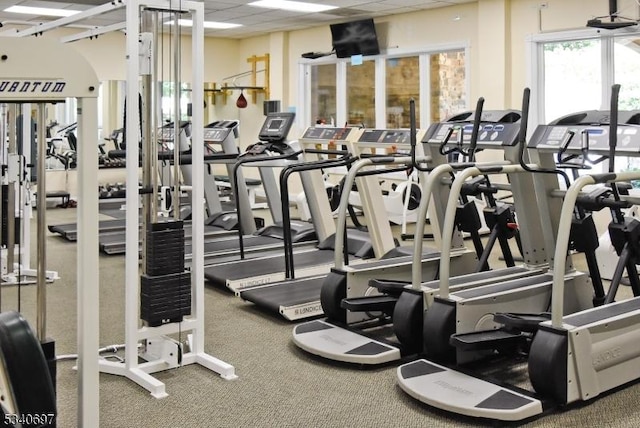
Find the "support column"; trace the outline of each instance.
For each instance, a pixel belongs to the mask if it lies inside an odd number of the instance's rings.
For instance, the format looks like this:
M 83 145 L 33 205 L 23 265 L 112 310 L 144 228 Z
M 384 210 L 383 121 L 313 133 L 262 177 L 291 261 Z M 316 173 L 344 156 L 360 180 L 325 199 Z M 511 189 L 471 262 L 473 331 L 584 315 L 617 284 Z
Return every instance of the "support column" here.
M 98 163 L 94 143 L 96 137 L 94 133 L 97 128 L 97 98 L 92 98 L 78 99 L 78 139 L 81 143 L 78 147 L 78 212 L 77 293 L 78 316 L 77 321 L 78 343 L 78 403 L 77 426 L 82 427 L 99 426 L 99 371 L 98 367 L 99 353 L 99 293 L 98 214 L 98 181 L 97 177 Z
M 478 2 L 478 38 L 477 61 L 480 65 L 477 70 L 478 74 L 476 81 L 478 85 L 472 93 L 475 98 L 482 96 L 486 98 L 486 109 L 500 109 L 510 107 L 511 69 L 510 59 L 511 31 L 510 0 L 484 0 Z
M 285 32 L 276 32 L 269 35 L 270 74 L 269 79 L 270 95 L 269 99 L 277 100 L 281 100 L 283 111 L 289 103 L 289 57 L 289 35 Z

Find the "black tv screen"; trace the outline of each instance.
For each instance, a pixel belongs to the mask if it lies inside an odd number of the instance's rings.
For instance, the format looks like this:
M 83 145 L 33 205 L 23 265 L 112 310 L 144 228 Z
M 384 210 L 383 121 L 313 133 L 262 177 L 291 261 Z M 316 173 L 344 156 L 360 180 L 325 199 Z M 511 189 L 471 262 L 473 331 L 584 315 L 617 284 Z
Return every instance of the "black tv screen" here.
M 330 25 L 333 47 L 338 58 L 343 58 L 355 55 L 376 55 L 380 53 L 378 41 L 373 19 L 362 20 Z

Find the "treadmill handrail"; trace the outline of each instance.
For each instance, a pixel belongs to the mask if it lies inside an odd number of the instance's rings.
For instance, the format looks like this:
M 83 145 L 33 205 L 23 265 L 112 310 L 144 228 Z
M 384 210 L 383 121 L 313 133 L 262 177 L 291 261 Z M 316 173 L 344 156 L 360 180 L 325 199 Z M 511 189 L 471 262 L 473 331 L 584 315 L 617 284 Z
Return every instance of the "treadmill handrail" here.
M 640 180 L 640 171 L 626 171 L 628 172 L 595 174 L 584 175 L 575 180 L 567 190 L 565 196 L 562 206 L 558 229 L 557 240 L 554 257 L 554 276 L 552 288 L 552 301 L 551 310 L 552 314 L 551 323 L 554 328 L 562 328 L 563 324 L 564 308 L 564 273 L 566 266 L 566 255 L 568 250 L 571 225 L 576 202 L 581 191 L 586 185 L 597 184 L 606 184 L 614 182 Z
M 234 196 L 239 194 L 238 175 L 239 168 L 248 163 L 256 163 L 275 160 L 292 160 L 300 155 L 304 151 L 298 150 L 288 154 L 272 156 L 265 156 L 245 157 L 241 158 L 233 165 L 231 177 L 232 177 L 233 192 Z M 240 199 L 238 197 L 234 197 L 235 201 L 238 227 L 239 250 L 241 259 L 245 259 L 244 248 L 244 240 L 243 242 L 244 231 L 241 219 Z
M 336 270 L 344 268 L 344 259 L 339 256 L 345 251 L 344 242 L 346 235 L 345 231 L 350 191 L 343 191 L 340 199 L 336 224 L 335 250 L 335 258 L 334 262 Z M 380 158 L 370 157 L 362 158 L 353 164 L 346 175 L 343 189 L 351 189 L 359 172 L 359 170 L 367 166 L 385 164 L 399 164 L 404 163 L 411 166 L 414 159 L 410 156 L 400 156 L 394 157 L 390 156 L 378 157 Z M 421 156 L 417 158 L 417 162 L 429 162 L 432 160 L 431 156 Z M 380 174 L 388 172 L 380 168 Z
M 282 206 L 284 247 L 285 253 L 285 278 L 290 279 L 295 279 L 293 251 L 293 246 L 290 223 L 288 185 L 288 181 L 291 175 L 295 172 L 299 172 L 308 171 L 330 167 L 347 166 L 358 160 L 348 152 L 343 151 L 317 150 L 313 149 L 313 153 L 321 152 L 328 154 L 334 154 L 341 153 L 342 155 L 336 159 L 325 159 L 297 164 L 289 165 L 282 170 L 280 176 L 281 202 Z
M 204 154 L 204 162 L 214 163 L 218 160 L 222 160 L 224 161 L 237 159 L 238 155 L 237 154 L 217 153 Z M 126 150 L 110 150 L 108 153 L 108 157 L 112 159 L 126 159 Z M 174 151 L 162 151 L 158 153 L 157 160 L 174 160 Z M 191 150 L 179 153 L 180 161 L 181 164 L 191 164 Z M 141 159 L 142 155 L 138 158 Z

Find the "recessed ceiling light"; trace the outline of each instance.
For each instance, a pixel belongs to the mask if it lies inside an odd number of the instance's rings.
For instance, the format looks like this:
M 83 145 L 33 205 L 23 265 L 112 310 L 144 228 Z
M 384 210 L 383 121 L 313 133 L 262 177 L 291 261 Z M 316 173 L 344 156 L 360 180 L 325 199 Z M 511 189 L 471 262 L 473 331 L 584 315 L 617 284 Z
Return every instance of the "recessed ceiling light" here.
M 46 16 L 67 17 L 81 12 L 76 10 L 63 9 L 45 8 L 39 7 L 17 6 L 12 6 L 4 10 L 4 12 L 35 15 Z
M 339 8 L 337 6 L 333 6 L 295 1 L 283 0 L 258 0 L 247 4 L 250 6 L 285 10 L 301 12 L 321 12 Z
M 227 29 L 234 28 L 242 26 L 241 24 L 228 23 L 208 21 L 204 21 L 204 28 L 215 29 Z M 180 26 L 190 27 L 194 26 L 192 20 L 180 19 L 179 18 L 178 22 Z M 172 21 L 168 21 L 164 23 L 167 25 L 172 25 L 175 23 Z

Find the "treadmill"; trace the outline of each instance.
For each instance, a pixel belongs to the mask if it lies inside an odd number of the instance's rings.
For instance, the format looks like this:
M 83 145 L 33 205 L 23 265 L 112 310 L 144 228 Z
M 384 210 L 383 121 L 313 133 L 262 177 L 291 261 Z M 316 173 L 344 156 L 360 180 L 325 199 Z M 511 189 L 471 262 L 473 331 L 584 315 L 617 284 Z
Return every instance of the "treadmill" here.
M 205 169 L 204 184 L 206 209 L 210 216 L 206 219 L 205 230 L 205 240 L 235 234 L 238 224 L 235 212 L 225 211 L 219 197 L 213 173 Z M 238 151 L 235 142 L 238 125 L 238 121 L 217 121 L 206 126 L 204 130 L 205 156 L 205 162 L 216 163 L 226 163 L 229 171 L 232 167 L 234 160 L 227 159 L 223 156 L 216 160 L 217 154 L 230 155 L 237 155 Z M 125 250 L 125 232 L 124 227 L 120 230 L 115 230 L 100 235 L 100 248 L 103 253 L 111 255 L 123 254 Z M 244 210 L 243 221 L 243 227 L 249 230 L 255 230 L 255 221 L 250 205 L 246 186 L 243 175 L 239 174 L 238 186 L 239 192 L 236 205 Z M 174 129 L 171 123 L 163 126 L 159 131 L 161 144 L 168 149 L 173 148 L 174 136 Z M 188 152 L 190 147 L 189 140 L 189 123 L 185 122 L 181 124 L 181 130 L 179 138 L 181 152 Z M 185 185 L 190 185 L 193 181 L 191 165 L 187 162 L 182 162 L 181 167 L 182 178 Z M 165 161 L 160 172 L 160 177 L 167 177 L 169 181 L 163 185 L 170 187 L 173 180 L 170 162 Z M 188 221 L 185 225 L 185 236 L 188 240 L 191 236 L 191 231 Z M 186 254 L 191 254 L 189 243 L 186 249 Z M 181 217 L 188 217 L 188 213 L 181 213 Z
M 242 210 L 239 205 L 242 227 L 233 233 L 219 239 L 205 241 L 205 265 L 218 264 L 222 261 L 241 260 L 247 255 L 254 258 L 265 252 L 277 250 L 283 246 L 284 233 L 283 220 L 283 210 L 280 202 L 281 196 L 277 180 L 279 168 L 298 161 L 290 158 L 294 150 L 287 144 L 287 137 L 295 118 L 295 114 L 290 112 L 273 112 L 268 114 L 259 132 L 259 141 L 251 146 L 247 150 L 232 167 L 228 166 L 229 177 L 240 176 L 244 167 L 254 167 L 258 169 L 265 193 L 270 214 L 273 223 L 256 231 L 255 225 L 246 228 L 245 214 L 248 210 Z M 290 228 L 294 245 L 298 248 L 311 248 L 317 244 L 316 229 L 312 223 L 299 220 L 290 220 Z M 312 222 L 322 221 L 312 216 Z M 249 206 L 248 195 L 245 203 Z M 242 180 L 234 180 L 241 184 Z M 247 195 L 246 190 L 242 195 Z
M 226 163 L 229 171 L 234 163 L 227 159 L 215 160 L 216 154 L 220 153 L 230 155 L 237 154 L 238 150 L 235 141 L 238 131 L 238 121 L 216 121 L 206 126 L 204 130 L 205 154 L 205 163 L 208 156 L 210 163 Z M 234 214 L 224 209 L 218 195 L 215 180 L 212 174 L 207 173 L 204 178 L 205 182 L 205 199 L 207 210 L 210 214 L 205 227 L 206 236 L 223 233 L 237 228 Z M 104 254 L 124 254 L 124 219 L 115 219 L 99 221 L 100 239 L 100 247 Z M 172 150 L 175 138 L 173 124 L 169 123 L 159 129 L 159 141 L 164 147 L 163 151 Z M 60 235 L 67 240 L 76 241 L 77 227 L 76 223 L 69 224 L 50 225 L 49 230 Z M 239 197 L 237 204 L 248 212 L 243 218 L 246 230 L 255 230 L 255 221 L 252 214 L 248 198 Z M 190 122 L 181 122 L 180 143 L 181 151 L 189 153 L 189 133 Z M 161 177 L 167 177 L 169 181 L 163 184 L 170 187 L 171 176 L 170 161 L 165 159 L 162 169 L 159 173 Z M 180 168 L 186 185 L 192 182 L 191 168 L 187 161 Z M 240 190 L 246 193 L 246 184 L 242 179 L 238 184 Z M 186 234 L 190 237 L 190 232 L 187 227 Z M 240 171 L 239 178 L 243 179 Z
M 321 169 L 341 164 L 346 157 L 333 160 L 323 160 L 315 148 L 319 145 L 329 146 L 330 136 L 337 139 L 338 143 L 356 137 L 360 131 L 350 128 L 313 127 L 307 131 L 298 143 L 303 150 L 292 152 L 298 158 L 294 161 L 289 159 L 287 168 L 302 169 L 299 173 L 318 241 L 317 248 L 296 248 L 284 247 L 286 242 L 280 241 L 281 252 L 277 255 L 217 264 L 205 268 L 205 278 L 211 283 L 218 286 L 227 287 L 236 292 L 253 287 L 291 278 L 289 263 L 295 266 L 295 276 L 303 277 L 326 274 L 333 262 L 334 257 L 333 253 L 336 228 L 325 187 Z M 367 232 L 354 229 L 348 231 L 348 250 L 353 259 L 361 259 L 373 256 L 375 248 Z M 288 192 L 283 190 L 281 208 L 286 219 L 284 225 L 288 224 Z M 272 166 L 283 166 L 281 162 L 276 164 L 268 160 L 271 156 L 260 157 Z M 276 128 L 267 122 L 263 128 Z M 288 242 L 295 243 L 295 238 L 291 237 Z M 290 257 L 282 257 L 286 250 Z M 287 187 L 287 183 L 281 181 L 281 186 Z M 391 237 L 390 245 L 395 246 Z M 281 226 L 282 231 L 286 231 L 286 227 Z
M 565 316 L 565 272 L 569 266 L 565 256 L 569 248 L 571 223 L 580 192 L 587 185 L 610 185 L 614 182 L 640 180 L 639 171 L 610 173 L 584 175 L 575 180 L 564 195 L 559 225 L 558 242 L 555 248 L 551 310 L 550 320 L 540 324 L 531 344 L 527 365 L 530 383 L 535 392 L 485 379 L 468 371 L 463 372 L 427 359 L 422 359 L 400 366 L 397 372 L 399 387 L 416 399 L 437 408 L 461 415 L 501 421 L 522 421 L 540 416 L 559 407 L 565 407 L 573 403 L 588 402 L 604 394 L 635 382 L 640 376 L 640 331 L 637 327 L 640 322 L 640 287 L 636 277 L 632 282 L 634 298 L 613 302 L 616 290 L 609 290 L 605 304 Z M 540 152 L 555 152 L 564 147 L 566 152 L 579 156 L 587 153 L 598 153 L 611 159 L 616 156 L 638 156 L 640 152 L 640 111 L 616 112 L 617 100 L 615 96 L 611 111 L 588 111 L 572 114 L 537 128 L 530 144 Z M 618 226 L 627 231 L 626 242 L 616 269 L 620 276 L 625 267 L 634 273 L 637 254 L 637 234 L 633 233 L 640 225 L 636 219 L 627 218 Z M 616 196 L 613 202 L 624 201 L 625 196 Z
M 285 272 L 287 278 L 282 281 L 242 289 L 239 294 L 241 298 L 263 308 L 278 313 L 289 320 L 297 320 L 322 314 L 322 307 L 320 303 L 320 292 L 326 274 L 300 278 L 295 268 L 297 264 L 294 258 L 292 272 Z M 409 134 L 408 130 L 391 130 L 359 131 L 349 128 L 337 128 L 321 126 L 312 126 L 305 131 L 299 142 L 307 153 L 315 148 L 329 149 L 333 145 L 340 147 L 348 146 L 350 152 L 358 157 L 365 148 L 386 149 L 408 139 Z M 362 203 L 363 210 L 375 257 L 380 258 L 397 250 L 386 209 L 379 209 L 384 206 L 379 179 L 374 175 L 357 177 L 357 191 Z M 336 258 L 343 259 L 343 238 L 336 236 L 334 250 L 327 261 L 331 266 Z M 350 191 L 346 191 L 341 201 L 341 210 L 345 212 L 350 199 Z M 342 232 L 344 223 L 338 215 L 337 236 Z M 376 147 L 366 143 L 373 138 L 372 131 L 375 136 Z M 352 171 L 359 168 L 357 162 L 350 167 Z M 351 185 L 345 182 L 344 189 L 351 189 Z

